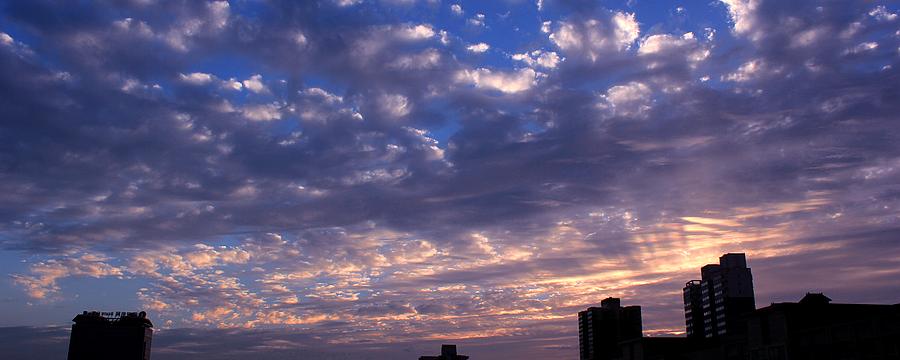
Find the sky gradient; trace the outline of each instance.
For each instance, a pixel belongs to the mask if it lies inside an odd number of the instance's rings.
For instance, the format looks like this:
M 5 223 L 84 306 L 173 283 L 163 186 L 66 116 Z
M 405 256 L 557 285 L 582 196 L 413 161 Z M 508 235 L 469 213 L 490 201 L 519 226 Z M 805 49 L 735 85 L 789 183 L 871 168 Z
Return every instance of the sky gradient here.
M 74 1 L 0 1 L 0 268 L 6 275 L 0 283 L 0 352 L 64 354 L 71 317 L 83 310 L 146 310 L 156 326 L 153 359 L 290 358 L 336 359 L 409 358 L 438 352 L 440 342 L 460 343 L 460 352 L 481 359 L 520 355 L 559 359 L 577 359 L 577 311 L 612 295 L 627 305 L 642 305 L 645 335 L 684 334 L 680 288 L 724 252 L 745 252 L 753 272 L 758 306 L 799 299 L 806 291 L 824 292 L 837 302 L 899 303 L 900 294 L 900 6 L 890 1 L 608 1 L 274 0 L 176 1 L 140 0 Z

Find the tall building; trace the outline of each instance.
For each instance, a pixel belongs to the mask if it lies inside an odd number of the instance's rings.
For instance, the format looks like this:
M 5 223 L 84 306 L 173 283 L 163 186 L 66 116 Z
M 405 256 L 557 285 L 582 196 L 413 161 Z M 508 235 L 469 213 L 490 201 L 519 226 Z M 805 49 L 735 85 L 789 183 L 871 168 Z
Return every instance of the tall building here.
M 739 334 L 745 332 L 745 323 L 741 317 L 755 310 L 755 301 L 753 289 L 751 269 L 747 267 L 745 253 L 729 253 L 719 257 L 719 264 L 709 264 L 701 268 L 701 280 L 691 280 L 683 288 L 686 330 L 689 338 L 715 338 L 729 334 Z
M 458 355 L 456 345 L 448 344 L 442 344 L 441 349 L 441 355 L 437 356 L 420 356 L 418 360 L 466 360 L 470 357 L 463 355 Z
M 703 338 L 704 327 L 702 301 L 701 280 L 691 280 L 685 284 L 683 291 L 684 311 L 685 316 L 686 334 L 688 338 Z
M 601 301 L 601 307 L 592 307 L 578 313 L 579 328 L 579 348 L 581 360 L 602 360 L 615 359 L 622 356 L 622 351 L 619 343 L 627 340 L 638 339 L 642 337 L 641 306 L 632 306 L 622 307 L 620 299 L 611 297 Z
M 152 336 L 152 323 L 146 316 L 146 312 L 91 312 L 85 311 L 75 317 L 69 342 L 68 360 L 149 360 Z

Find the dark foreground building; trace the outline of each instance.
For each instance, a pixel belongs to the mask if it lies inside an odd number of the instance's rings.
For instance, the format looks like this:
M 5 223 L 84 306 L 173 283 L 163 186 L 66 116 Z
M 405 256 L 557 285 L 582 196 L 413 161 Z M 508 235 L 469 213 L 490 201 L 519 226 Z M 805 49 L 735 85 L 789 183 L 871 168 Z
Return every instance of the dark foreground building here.
M 466 360 L 470 357 L 463 355 L 458 355 L 456 345 L 443 344 L 441 348 L 441 355 L 437 356 L 423 356 L 419 357 L 419 360 Z
M 701 270 L 702 280 L 690 280 L 683 289 L 687 337 L 641 337 L 640 307 L 620 308 L 618 299 L 610 298 L 602 302 L 600 308 L 592 308 L 579 313 L 580 360 L 836 360 L 861 360 L 900 359 L 900 305 L 834 304 L 822 293 L 808 293 L 798 303 L 774 303 L 767 307 L 755 309 L 752 279 L 744 254 L 724 254 L 717 264 L 706 265 Z
M 632 306 L 622 307 L 620 299 L 611 297 L 601 301 L 601 307 L 592 307 L 578 313 L 579 331 L 579 348 L 581 360 L 609 360 L 618 358 L 623 354 L 618 344 L 623 341 L 641 338 L 642 334 L 641 306 Z
M 846 304 L 831 303 L 831 299 L 820 293 L 809 293 L 797 303 L 774 303 L 767 307 L 757 310 L 748 317 L 748 334 L 747 338 L 748 360 L 874 359 L 900 359 L 900 305 Z
M 144 312 L 85 312 L 75 316 L 69 343 L 68 360 L 150 360 L 150 355 L 152 332 L 152 324 Z

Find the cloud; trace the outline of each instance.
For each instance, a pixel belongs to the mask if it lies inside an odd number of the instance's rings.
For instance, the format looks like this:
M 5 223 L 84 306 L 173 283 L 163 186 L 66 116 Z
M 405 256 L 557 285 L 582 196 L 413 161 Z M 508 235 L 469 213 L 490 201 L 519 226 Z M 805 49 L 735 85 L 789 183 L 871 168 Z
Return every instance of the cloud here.
M 255 93 L 264 93 L 268 92 L 268 89 L 262 81 L 262 75 L 256 74 L 241 82 L 243 87 Z
M 460 71 L 457 75 L 457 81 L 471 84 L 478 88 L 497 90 L 504 93 L 515 93 L 527 90 L 536 85 L 538 73 L 531 69 L 527 68 L 514 72 L 498 72 L 483 68 Z
M 180 79 L 185 82 L 194 85 L 202 85 L 210 83 L 215 78 L 210 74 L 198 72 L 194 72 L 187 74 L 179 74 Z
M 600 96 L 601 100 L 597 107 L 608 110 L 613 114 L 617 116 L 630 117 L 643 117 L 650 110 L 652 101 L 651 98 L 652 93 L 650 88 L 645 84 L 637 82 L 631 82 L 626 84 L 613 86 L 607 89 L 606 93 Z
M 483 43 L 478 43 L 468 46 L 467 45 L 467 50 L 474 53 L 483 53 L 489 50 L 490 48 L 489 44 Z
M 756 25 L 754 17 L 754 13 L 759 6 L 760 2 L 759 0 L 721 0 L 722 3 L 726 5 L 733 24 L 733 31 L 739 34 L 750 34 L 756 30 L 754 28 Z M 756 37 L 756 35 L 751 35 L 751 37 Z
M 512 55 L 513 60 L 521 61 L 531 67 L 536 67 L 538 66 L 549 69 L 555 69 L 564 58 L 560 57 L 556 52 L 549 51 L 535 50 L 529 53 L 521 53 Z
M 281 119 L 281 113 L 280 106 L 276 103 L 269 104 L 265 104 L 247 105 L 241 109 L 241 113 L 247 118 L 253 121 L 269 121 Z
M 421 24 L 417 25 L 412 25 L 398 28 L 395 32 L 396 36 L 401 39 L 405 40 L 414 41 L 432 38 L 436 34 L 432 26 L 428 24 Z
M 575 19 L 560 21 L 549 37 L 550 41 L 566 54 L 573 56 L 581 56 L 592 62 L 596 62 L 601 57 L 629 49 L 640 33 L 639 25 L 636 21 L 633 13 L 612 12 L 601 18 Z
M 4 32 L 0 32 L 0 44 L 2 44 L 8 46 L 13 44 L 14 43 L 14 39 L 8 34 Z
M 676 285 L 728 250 L 748 252 L 761 303 L 798 299 L 797 283 L 833 290 L 847 301 L 889 301 L 897 288 L 896 261 L 898 144 L 896 85 L 898 39 L 890 5 L 881 10 L 869 2 L 732 2 L 712 6 L 732 23 L 637 23 L 645 17 L 582 1 L 554 2 L 554 20 L 522 25 L 520 44 L 497 37 L 506 26 L 463 21 L 432 25 L 421 15 L 440 6 L 430 3 L 335 2 L 189 3 L 169 8 L 129 2 L 94 3 L 13 2 L 2 10 L 12 27 L 0 38 L 0 137 L 0 241 L 16 291 L 6 295 L 11 312 L 38 309 L 34 323 L 70 319 L 73 298 L 84 299 L 109 283 L 124 293 L 110 299 L 151 309 L 162 334 L 153 352 L 211 357 L 233 350 L 256 354 L 302 344 L 304 354 L 337 349 L 361 356 L 401 357 L 432 350 L 414 347 L 421 341 L 462 341 L 480 358 L 496 358 L 508 350 L 546 359 L 571 355 L 571 314 L 607 296 L 621 296 L 645 308 L 645 330 L 656 335 L 682 330 Z M 486 39 L 509 58 L 470 56 L 466 45 Z M 839 274 L 840 286 L 824 274 Z
M 477 13 L 471 18 L 467 20 L 467 23 L 472 26 L 478 27 L 482 27 L 485 26 L 485 15 L 480 13 Z

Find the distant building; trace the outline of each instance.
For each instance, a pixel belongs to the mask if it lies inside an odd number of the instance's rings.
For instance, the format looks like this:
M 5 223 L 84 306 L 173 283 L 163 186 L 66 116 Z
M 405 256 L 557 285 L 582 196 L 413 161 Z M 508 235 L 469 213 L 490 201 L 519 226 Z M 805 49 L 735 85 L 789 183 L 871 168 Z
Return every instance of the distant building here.
M 448 344 L 443 344 L 441 347 L 441 355 L 437 356 L 423 356 L 419 357 L 419 360 L 466 360 L 470 357 L 463 355 L 458 355 L 456 345 Z
M 860 359 L 900 359 L 900 305 L 842 304 L 835 304 L 823 294 L 808 293 L 797 303 L 774 303 L 751 314 L 748 319 L 747 348 L 750 360 Z
M 607 360 L 619 358 L 623 353 L 619 343 L 628 340 L 642 338 L 642 329 L 641 310 L 640 306 L 633 306 L 621 307 L 620 299 L 611 297 L 601 301 L 601 307 L 592 307 L 578 313 L 579 331 L 579 348 L 581 360 Z
M 68 360 L 149 360 L 152 336 L 152 324 L 144 312 L 85 312 L 75 316 L 69 343 Z
M 689 338 L 716 338 L 730 334 L 735 335 L 743 333 L 746 327 L 742 317 L 755 309 L 755 302 L 751 270 L 747 265 L 745 255 L 741 253 L 729 253 L 720 257 L 719 264 L 711 264 L 701 267 L 701 280 L 694 280 L 687 282 L 683 290 L 686 332 Z

